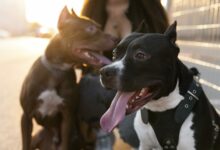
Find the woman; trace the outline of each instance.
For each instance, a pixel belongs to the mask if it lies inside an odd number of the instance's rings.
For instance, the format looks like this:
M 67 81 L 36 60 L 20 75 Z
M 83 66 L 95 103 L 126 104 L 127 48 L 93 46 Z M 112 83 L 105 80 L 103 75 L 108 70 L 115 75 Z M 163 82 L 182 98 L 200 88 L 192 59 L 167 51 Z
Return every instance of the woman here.
M 119 34 L 115 34 L 115 32 L 124 32 L 129 33 L 136 30 L 139 26 L 142 21 L 144 20 L 146 24 L 146 28 L 141 32 L 150 32 L 163 33 L 168 26 L 168 20 L 167 15 L 163 7 L 160 2 L 160 0 L 85 0 L 84 6 L 82 11 L 81 14 L 82 16 L 86 16 L 94 20 L 100 24 L 103 30 L 104 30 L 112 35 L 118 35 L 117 38 L 121 39 L 124 37 Z M 110 22 L 111 20 L 111 14 L 115 12 L 117 13 L 118 8 L 124 9 L 124 10 L 123 14 L 117 14 L 119 15 L 113 18 L 119 18 L 122 16 L 126 16 L 128 20 L 126 25 L 122 22 L 124 26 L 131 26 L 131 29 L 126 27 L 127 31 L 117 31 L 121 29 L 120 27 L 115 26 L 114 22 Z M 111 24 L 114 31 L 115 29 L 114 33 L 107 31 L 106 26 L 110 26 Z M 111 53 L 108 53 L 107 56 L 111 58 Z M 122 8 L 123 6 L 127 6 L 127 9 Z M 113 11 L 110 11 L 112 7 Z M 119 24 L 121 23 L 120 21 Z

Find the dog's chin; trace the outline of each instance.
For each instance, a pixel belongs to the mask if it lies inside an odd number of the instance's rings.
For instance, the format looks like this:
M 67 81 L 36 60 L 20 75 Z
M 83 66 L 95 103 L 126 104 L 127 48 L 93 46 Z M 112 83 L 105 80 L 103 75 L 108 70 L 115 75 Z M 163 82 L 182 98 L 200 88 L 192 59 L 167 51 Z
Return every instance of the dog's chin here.
M 111 62 L 110 60 L 101 54 L 93 50 L 87 49 L 83 49 L 79 48 L 81 49 L 74 49 L 73 54 L 72 52 L 73 58 L 77 58 L 78 61 L 79 59 L 79 63 L 85 63 L 92 66 L 97 67 L 102 67 L 102 66 L 110 64 Z

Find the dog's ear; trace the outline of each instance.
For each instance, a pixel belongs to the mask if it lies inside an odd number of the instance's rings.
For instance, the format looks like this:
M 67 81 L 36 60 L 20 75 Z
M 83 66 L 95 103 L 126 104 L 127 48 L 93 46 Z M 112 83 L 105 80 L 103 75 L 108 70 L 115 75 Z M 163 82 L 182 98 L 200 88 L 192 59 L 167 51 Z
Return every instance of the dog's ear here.
M 140 24 L 139 23 L 137 30 L 136 28 L 135 32 L 144 33 L 150 30 L 147 29 L 149 29 L 147 24 L 145 20 L 143 19 Z
M 66 5 L 62 10 L 60 16 L 59 15 L 58 25 L 58 29 L 62 29 L 69 21 L 69 19 L 76 17 L 77 17 L 77 16 L 73 10 L 70 12 L 69 11 Z
M 71 15 L 75 17 L 78 17 L 75 12 L 73 8 L 71 10 Z
M 164 34 L 165 34 L 165 37 L 166 35 L 174 47 L 176 54 L 177 56 L 180 50 L 179 49 L 179 48 L 176 43 L 175 43 L 177 38 L 177 34 L 176 30 L 177 22 L 176 21 L 171 25 L 169 26 L 167 30 L 166 30 Z
M 166 30 L 164 34 L 166 35 L 173 44 L 175 44 L 177 35 L 176 30 L 177 22 L 176 21 L 171 25 L 169 26 L 167 30 Z

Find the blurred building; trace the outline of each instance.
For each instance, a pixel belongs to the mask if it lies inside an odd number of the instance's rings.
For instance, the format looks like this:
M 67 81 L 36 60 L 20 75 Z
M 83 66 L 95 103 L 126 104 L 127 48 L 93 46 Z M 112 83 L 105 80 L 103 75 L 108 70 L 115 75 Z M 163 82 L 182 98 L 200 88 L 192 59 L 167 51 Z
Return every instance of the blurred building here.
M 220 0 L 170 0 L 171 2 L 170 12 L 172 20 L 177 20 L 178 24 L 178 38 L 182 40 L 189 41 L 202 42 L 200 43 L 218 44 L 220 41 Z
M 9 32 L 11 33 L 9 34 L 15 35 L 19 35 L 25 33 L 27 29 L 27 25 L 25 13 L 25 0 L 0 0 L 0 32 L 1 30 L 5 30 Z

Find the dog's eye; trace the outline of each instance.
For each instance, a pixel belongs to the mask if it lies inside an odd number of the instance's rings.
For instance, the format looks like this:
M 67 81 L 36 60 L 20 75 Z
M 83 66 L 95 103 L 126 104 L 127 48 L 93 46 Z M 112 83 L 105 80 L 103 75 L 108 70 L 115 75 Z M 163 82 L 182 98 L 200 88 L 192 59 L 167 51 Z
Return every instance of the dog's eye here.
M 93 25 L 90 26 L 89 25 L 86 29 L 86 32 L 89 32 L 91 34 L 95 34 L 97 30 L 97 27 Z
M 151 55 L 146 53 L 142 51 L 138 51 L 136 52 L 134 58 L 135 56 L 135 59 L 142 61 L 149 59 L 150 59 Z

